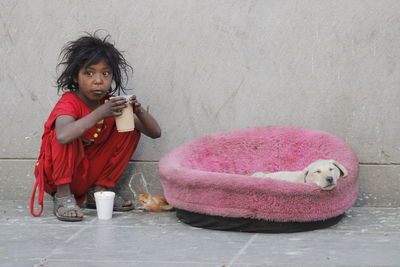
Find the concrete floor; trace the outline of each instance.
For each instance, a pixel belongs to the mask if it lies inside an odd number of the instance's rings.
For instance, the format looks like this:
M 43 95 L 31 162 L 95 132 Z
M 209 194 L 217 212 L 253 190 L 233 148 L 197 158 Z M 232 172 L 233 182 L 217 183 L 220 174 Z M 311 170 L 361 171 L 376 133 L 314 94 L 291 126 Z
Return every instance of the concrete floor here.
M 308 232 L 285 234 L 259 234 L 217 231 L 194 228 L 179 222 L 176 218 L 174 212 L 154 213 L 137 211 L 125 213 L 115 213 L 111 221 L 99 221 L 94 210 L 84 210 L 85 216 L 84 222 L 74 223 L 60 222 L 51 214 L 52 202 L 45 202 L 45 213 L 39 218 L 35 218 L 30 215 L 27 203 L 11 201 L 0 201 L 0 266 L 55 266 L 59 267 L 122 266 L 226 266 L 290 266 L 295 267 L 344 266 L 348 267 L 363 266 L 400 266 L 400 208 L 352 208 L 340 223 L 330 228 Z

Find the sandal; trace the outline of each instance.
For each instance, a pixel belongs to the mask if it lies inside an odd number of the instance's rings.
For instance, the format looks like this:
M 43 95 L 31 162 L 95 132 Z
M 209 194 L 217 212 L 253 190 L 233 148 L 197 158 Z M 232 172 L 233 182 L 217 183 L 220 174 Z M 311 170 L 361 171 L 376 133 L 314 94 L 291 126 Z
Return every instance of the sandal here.
M 135 208 L 134 205 L 133 200 L 130 206 L 124 206 L 123 205 L 125 201 L 120 195 L 116 194 L 115 196 L 114 203 L 113 211 L 129 211 L 134 209 Z M 96 209 L 96 206 L 94 194 L 94 191 L 95 190 L 91 189 L 87 192 L 86 207 L 86 208 L 91 209 Z
M 67 216 L 63 215 L 65 214 L 69 211 L 81 211 L 81 210 L 78 205 L 77 207 L 76 201 L 73 194 L 70 195 L 65 197 L 58 198 L 58 197 L 54 195 L 53 199 L 54 205 L 53 211 L 55 216 L 60 220 L 63 221 L 74 222 L 83 220 L 83 217 L 75 217 Z

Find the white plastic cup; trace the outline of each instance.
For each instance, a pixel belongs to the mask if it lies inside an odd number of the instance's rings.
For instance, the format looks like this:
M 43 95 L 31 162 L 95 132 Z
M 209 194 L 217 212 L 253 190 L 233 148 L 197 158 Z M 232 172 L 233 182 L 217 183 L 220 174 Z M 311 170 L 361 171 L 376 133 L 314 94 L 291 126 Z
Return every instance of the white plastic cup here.
M 112 218 L 113 210 L 114 203 L 115 193 L 111 191 L 100 191 L 94 193 L 96 205 L 98 219 L 103 220 L 108 220 Z

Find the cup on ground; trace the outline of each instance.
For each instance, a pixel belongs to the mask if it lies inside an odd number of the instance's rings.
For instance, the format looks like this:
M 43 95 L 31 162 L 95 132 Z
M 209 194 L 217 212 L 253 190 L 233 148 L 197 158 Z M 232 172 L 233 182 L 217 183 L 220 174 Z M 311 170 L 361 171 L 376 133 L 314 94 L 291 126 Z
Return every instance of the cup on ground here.
M 113 210 L 114 203 L 115 193 L 111 191 L 100 191 L 94 193 L 95 200 L 96 204 L 97 215 L 100 220 L 108 220 L 112 218 Z

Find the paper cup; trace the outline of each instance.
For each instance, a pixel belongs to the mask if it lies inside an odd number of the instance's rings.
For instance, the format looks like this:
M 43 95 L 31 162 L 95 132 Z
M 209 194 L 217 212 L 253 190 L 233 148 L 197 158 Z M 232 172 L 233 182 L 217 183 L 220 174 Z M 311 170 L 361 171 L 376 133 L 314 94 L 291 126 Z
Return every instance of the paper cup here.
M 133 131 L 134 129 L 134 120 L 133 109 L 132 105 L 128 103 L 127 106 L 127 107 L 122 110 L 122 115 L 115 117 L 116 125 L 118 132 L 124 132 Z M 128 99 L 131 96 L 126 96 L 127 101 Z
M 113 210 L 114 203 L 115 193 L 111 191 L 100 191 L 94 193 L 96 205 L 97 215 L 100 220 L 108 220 L 112 218 Z

